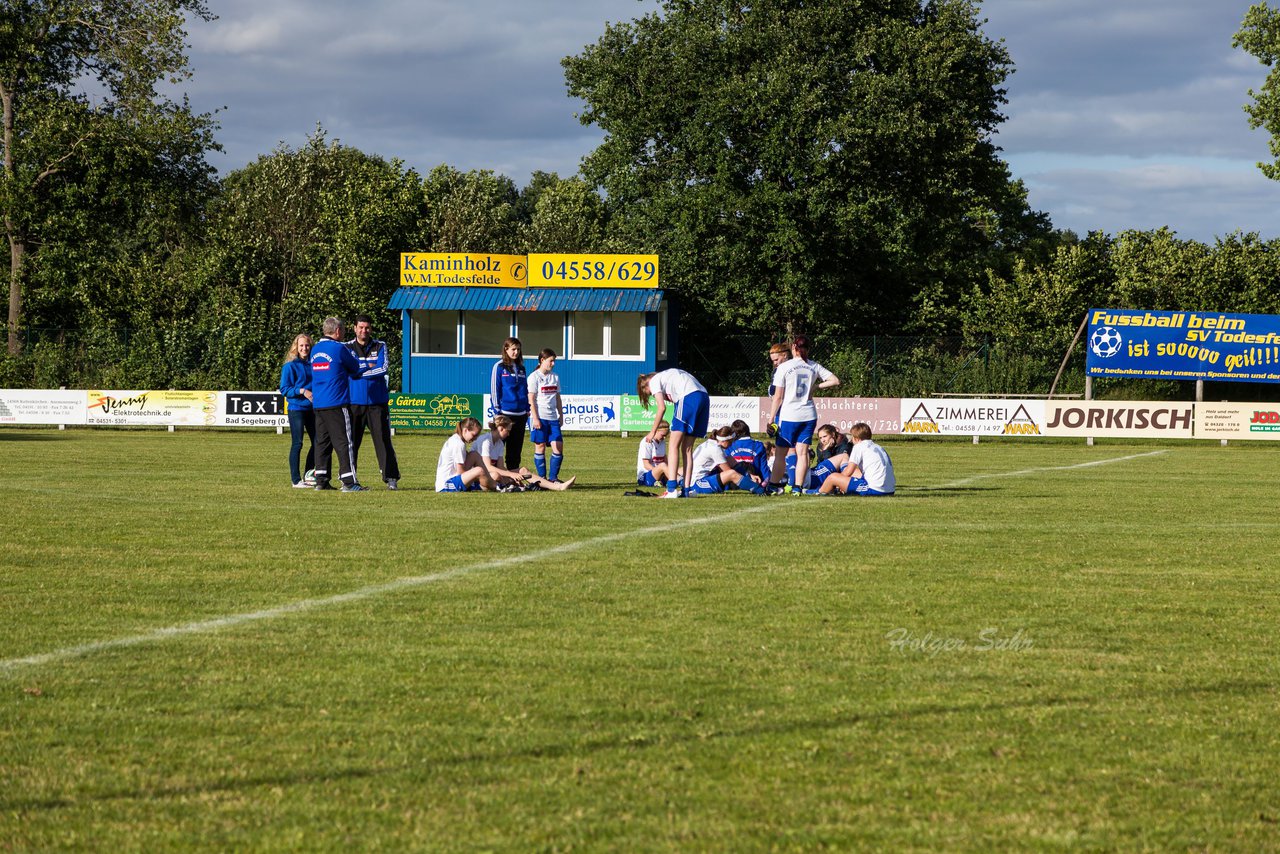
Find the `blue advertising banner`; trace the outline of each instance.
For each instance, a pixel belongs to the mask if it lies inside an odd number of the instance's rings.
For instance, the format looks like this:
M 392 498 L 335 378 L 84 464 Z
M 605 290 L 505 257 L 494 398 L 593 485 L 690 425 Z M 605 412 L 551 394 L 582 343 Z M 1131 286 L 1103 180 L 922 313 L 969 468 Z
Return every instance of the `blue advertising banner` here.
M 1280 316 L 1185 311 L 1175 312 L 1120 309 L 1090 309 L 1088 320 L 1087 373 L 1092 376 L 1155 379 L 1232 381 L 1244 382 L 1280 382 Z

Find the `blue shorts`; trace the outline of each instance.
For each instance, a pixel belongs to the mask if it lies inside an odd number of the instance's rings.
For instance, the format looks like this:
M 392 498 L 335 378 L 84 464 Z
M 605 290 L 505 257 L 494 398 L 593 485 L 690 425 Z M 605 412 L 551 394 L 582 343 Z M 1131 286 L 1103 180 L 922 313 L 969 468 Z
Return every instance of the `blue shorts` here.
M 809 471 L 807 488 L 814 489 L 819 489 L 828 477 L 837 470 L 835 466 L 831 464 L 829 460 L 824 460 Z
M 700 437 L 706 434 L 708 427 L 710 403 L 708 394 L 704 392 L 693 392 L 684 396 L 677 405 L 671 424 L 671 432 L 680 432 L 686 435 Z
M 637 485 L 642 486 L 656 486 L 660 484 L 656 479 L 652 471 L 648 471 L 637 475 Z
M 541 429 L 535 428 L 530 428 L 529 436 L 533 444 L 546 444 L 553 442 L 562 441 L 561 421 L 557 420 L 539 419 L 542 425 Z
M 778 446 L 785 448 L 797 447 L 809 444 L 817 424 L 817 419 L 808 421 L 798 422 L 781 421 L 775 441 Z
M 725 491 L 718 472 L 714 472 L 693 482 L 687 489 L 688 494 L 693 495 L 701 495 L 718 494 Z
M 861 478 L 852 478 L 849 483 L 845 494 L 850 495 L 855 495 L 863 497 L 879 497 L 892 496 L 893 492 L 882 492 L 869 487 L 866 480 Z
M 462 475 L 456 475 L 447 481 L 442 489 L 438 490 L 440 492 L 463 492 L 468 491 L 468 487 L 463 482 Z

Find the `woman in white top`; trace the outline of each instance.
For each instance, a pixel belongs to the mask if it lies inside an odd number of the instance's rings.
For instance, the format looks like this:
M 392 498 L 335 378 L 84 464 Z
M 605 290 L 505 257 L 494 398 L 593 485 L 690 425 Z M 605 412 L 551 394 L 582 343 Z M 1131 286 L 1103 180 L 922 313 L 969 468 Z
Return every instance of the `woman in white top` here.
M 643 437 L 638 446 L 636 476 L 638 486 L 654 486 L 666 483 L 674 477 L 668 461 L 666 439 L 670 431 L 670 426 L 664 419 L 656 426 L 653 439 Z
M 637 391 L 642 407 L 648 410 L 650 399 L 656 399 L 658 404 L 653 426 L 645 438 L 652 441 L 665 413 L 667 402 L 675 404 L 675 412 L 671 422 L 669 446 L 671 450 L 670 457 L 680 469 L 686 482 L 692 470 L 693 438 L 705 434 L 709 416 L 709 397 L 705 388 L 690 374 L 677 368 L 664 371 L 640 375 L 637 382 Z M 664 498 L 685 497 L 684 483 L 679 479 L 671 478 Z
M 892 463 L 886 451 L 872 440 L 871 428 L 866 423 L 860 422 L 852 426 L 850 435 L 853 445 L 850 451 L 847 464 L 841 472 L 829 475 L 820 487 L 820 494 L 842 493 L 867 497 L 893 495 L 896 489 L 896 479 Z
M 563 416 L 559 376 L 553 372 L 557 355 L 551 348 L 545 348 L 539 352 L 539 368 L 528 376 L 527 384 L 530 409 L 530 435 L 535 451 L 534 457 L 537 474 L 556 482 L 563 459 L 563 447 L 562 426 Z M 546 446 L 551 445 L 551 460 L 546 459 Z
M 530 472 L 527 468 L 522 466 L 514 471 L 502 467 L 505 445 L 513 430 L 515 420 L 505 415 L 498 415 L 489 424 L 488 431 L 481 434 L 475 441 L 474 448 L 500 492 L 523 491 L 527 488 L 539 488 L 561 492 L 572 486 L 576 478 L 572 477 L 563 482 L 553 482 Z
M 478 454 L 467 448 L 481 432 L 480 421 L 469 416 L 459 421 L 454 434 L 447 439 L 440 453 L 437 469 L 436 492 L 462 492 L 480 489 L 488 491 L 494 489 L 494 483 Z
M 732 428 L 725 426 L 707 435 L 706 441 L 701 444 L 694 453 L 689 488 L 689 495 L 702 495 L 722 493 L 729 485 L 757 494 L 765 495 L 765 488 L 752 477 L 737 471 L 729 461 L 726 451 L 738 437 Z
M 778 422 L 775 453 L 771 476 L 771 483 L 781 484 L 785 478 L 787 449 L 794 448 L 807 450 L 817 423 L 817 410 L 812 401 L 813 388 L 828 388 L 840 385 L 839 378 L 819 364 L 808 359 L 810 341 L 806 336 L 797 336 L 792 344 L 793 358 L 778 366 L 774 375 L 772 409 L 769 420 Z M 790 485 L 803 487 L 807 483 L 809 463 L 808 454 L 797 450 L 795 481 Z

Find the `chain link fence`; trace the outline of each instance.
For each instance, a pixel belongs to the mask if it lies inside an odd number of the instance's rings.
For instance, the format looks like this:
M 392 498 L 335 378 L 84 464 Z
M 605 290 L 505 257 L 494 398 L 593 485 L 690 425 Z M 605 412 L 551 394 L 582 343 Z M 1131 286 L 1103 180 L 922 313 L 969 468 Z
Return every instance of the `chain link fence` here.
M 0 387 L 87 388 L 274 389 L 293 332 L 198 330 L 179 326 L 137 330 L 107 327 L 81 330 L 29 329 L 22 333 L 23 348 L 19 356 L 0 359 Z M 842 379 L 842 386 L 817 393 L 844 396 L 914 397 L 941 394 L 1045 394 L 1052 382 L 1061 357 L 1039 358 L 1006 347 L 947 336 L 869 336 L 817 341 L 812 356 Z M 681 336 L 680 363 L 717 395 L 765 395 L 773 372 L 766 353 L 772 341 L 759 334 Z M 1083 390 L 1083 353 L 1074 356 L 1058 388 L 1059 395 Z M 398 334 L 385 336 L 394 353 L 400 353 Z M 389 381 L 398 388 L 400 364 L 396 359 Z

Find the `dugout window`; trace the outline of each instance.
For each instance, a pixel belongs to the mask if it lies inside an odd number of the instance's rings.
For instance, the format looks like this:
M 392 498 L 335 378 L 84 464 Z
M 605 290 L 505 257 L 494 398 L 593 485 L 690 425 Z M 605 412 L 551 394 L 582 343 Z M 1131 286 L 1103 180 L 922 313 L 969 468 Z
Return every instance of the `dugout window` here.
M 644 321 L 644 314 L 639 312 L 611 312 L 610 317 L 610 355 L 614 357 L 629 357 L 638 358 L 643 355 Z
M 511 312 L 477 311 L 464 311 L 462 322 L 463 355 L 500 357 L 504 340 L 511 335 Z
M 456 355 L 458 351 L 458 311 L 436 311 L 416 310 L 411 312 L 413 355 Z
M 572 330 L 573 336 L 573 349 L 572 354 L 573 358 L 592 357 L 603 357 L 607 355 L 606 346 L 606 322 L 607 314 L 603 312 L 574 312 Z
M 565 313 L 560 311 L 521 311 L 516 313 L 517 330 L 515 334 L 520 339 L 526 358 L 536 358 L 538 352 L 544 348 L 550 348 L 562 357 L 567 353 L 564 345 L 565 329 Z

